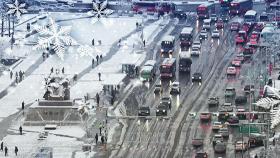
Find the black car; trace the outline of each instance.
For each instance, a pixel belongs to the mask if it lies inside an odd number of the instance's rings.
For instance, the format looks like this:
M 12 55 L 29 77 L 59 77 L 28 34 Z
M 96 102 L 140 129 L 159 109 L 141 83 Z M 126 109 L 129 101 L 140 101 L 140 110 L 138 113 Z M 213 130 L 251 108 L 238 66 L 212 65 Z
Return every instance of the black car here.
M 247 103 L 247 97 L 245 96 L 236 96 L 235 100 L 235 104 L 238 105 L 243 105 Z
M 208 100 L 208 105 L 211 106 L 218 106 L 219 104 L 219 98 L 217 97 L 209 97 Z
M 228 15 L 224 14 L 223 15 L 222 13 L 221 18 L 223 22 L 228 22 L 230 18 Z
M 167 105 L 170 110 L 171 108 L 172 102 L 170 97 L 162 97 L 160 103 L 161 104 Z
M 167 116 L 167 111 L 169 110 L 169 106 L 166 104 L 161 104 L 157 106 L 156 111 L 156 116 Z
M 217 142 L 217 143 L 214 148 L 216 154 L 217 153 L 226 153 L 226 144 L 223 142 Z
M 198 152 L 195 154 L 195 158 L 208 158 L 208 154 L 205 152 Z
M 138 112 L 138 116 L 150 116 L 150 108 L 148 107 L 139 107 Z
M 192 77 L 192 82 L 200 82 L 201 84 L 202 80 L 202 74 L 200 73 L 194 73 Z

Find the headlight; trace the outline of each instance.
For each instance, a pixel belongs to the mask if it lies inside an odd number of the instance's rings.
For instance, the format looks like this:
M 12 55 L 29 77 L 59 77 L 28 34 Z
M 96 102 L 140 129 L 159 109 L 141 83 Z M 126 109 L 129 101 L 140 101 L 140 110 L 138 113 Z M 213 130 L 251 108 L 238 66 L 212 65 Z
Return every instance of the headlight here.
M 159 112 L 159 110 L 156 111 Z
M 171 102 L 168 102 L 169 105 Z
M 165 49 L 161 49 L 161 52 L 165 51 L 163 50 Z
M 149 113 L 147 110 L 146 113 Z
M 165 110 L 162 111 L 165 112 Z
M 201 79 L 201 77 L 198 78 Z
M 194 79 L 194 77 L 191 78 Z

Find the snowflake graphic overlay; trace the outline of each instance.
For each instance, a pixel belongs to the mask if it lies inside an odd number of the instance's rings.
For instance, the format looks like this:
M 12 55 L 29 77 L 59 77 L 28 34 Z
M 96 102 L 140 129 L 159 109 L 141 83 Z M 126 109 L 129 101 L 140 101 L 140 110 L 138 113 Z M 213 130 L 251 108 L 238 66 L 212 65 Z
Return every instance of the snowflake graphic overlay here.
M 27 10 L 25 8 L 25 3 L 19 3 L 18 0 L 14 0 L 16 1 L 12 4 L 7 4 L 8 8 L 8 10 L 7 14 L 11 14 L 17 16 L 15 17 L 19 18 L 21 14 L 26 13 L 27 13 Z
M 44 27 L 37 27 L 37 30 L 40 36 L 39 38 L 38 36 L 38 41 L 36 45 L 35 45 L 33 49 L 45 49 L 49 47 L 51 47 L 55 52 L 58 56 L 59 58 L 63 60 L 65 51 L 65 46 L 76 45 L 77 43 L 70 35 L 71 27 L 73 26 L 61 26 L 59 27 L 52 18 L 49 18 L 50 22 L 48 26 Z
M 106 17 L 110 14 L 114 13 L 113 12 L 112 10 L 108 9 L 107 8 L 107 4 L 108 4 L 107 0 L 106 1 L 100 2 L 93 2 L 93 10 L 92 10 L 94 14 L 94 16 L 98 18 L 98 19 L 102 17 L 104 15 Z

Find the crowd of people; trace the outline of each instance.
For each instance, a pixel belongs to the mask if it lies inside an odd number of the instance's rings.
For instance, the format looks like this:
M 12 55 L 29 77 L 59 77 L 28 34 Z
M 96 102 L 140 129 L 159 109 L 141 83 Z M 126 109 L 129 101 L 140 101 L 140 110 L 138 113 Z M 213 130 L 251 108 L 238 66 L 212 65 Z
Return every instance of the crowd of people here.
M 10 77 L 11 81 L 15 76 L 15 80 L 17 84 L 18 83 L 22 81 L 25 77 L 25 72 L 20 70 L 19 72 L 16 71 L 14 76 L 14 72 L 12 71 L 10 71 Z

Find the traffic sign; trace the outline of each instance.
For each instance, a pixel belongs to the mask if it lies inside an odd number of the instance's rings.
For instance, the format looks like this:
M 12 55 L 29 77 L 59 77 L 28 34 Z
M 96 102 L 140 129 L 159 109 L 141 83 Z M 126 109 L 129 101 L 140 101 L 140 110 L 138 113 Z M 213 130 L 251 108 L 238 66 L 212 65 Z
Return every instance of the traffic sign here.
M 259 128 L 255 125 L 251 125 L 249 126 L 248 124 L 244 124 L 240 126 L 239 131 L 241 133 L 249 133 L 249 130 L 250 132 L 251 133 L 260 133 L 260 132 Z M 249 129 L 250 126 L 250 130 Z

